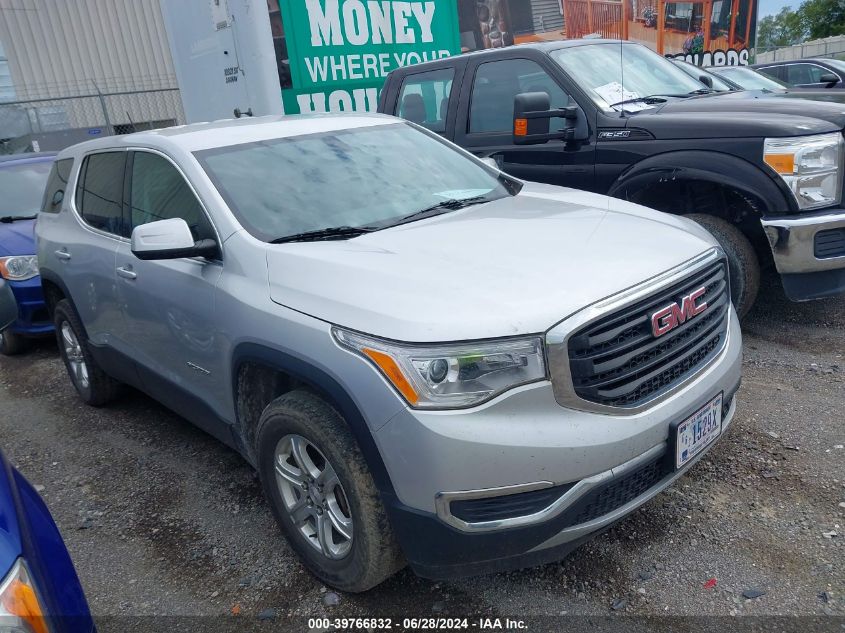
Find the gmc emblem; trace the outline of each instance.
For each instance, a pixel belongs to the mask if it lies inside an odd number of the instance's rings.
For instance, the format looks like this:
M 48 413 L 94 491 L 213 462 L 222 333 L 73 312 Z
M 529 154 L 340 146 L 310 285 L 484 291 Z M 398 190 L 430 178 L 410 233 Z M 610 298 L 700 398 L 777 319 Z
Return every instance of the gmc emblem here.
M 652 314 L 651 323 L 654 337 L 659 337 L 671 331 L 687 320 L 691 319 L 707 310 L 708 306 L 707 301 L 696 303 L 706 292 L 706 286 L 701 288 L 682 298 L 680 303 L 673 303 Z

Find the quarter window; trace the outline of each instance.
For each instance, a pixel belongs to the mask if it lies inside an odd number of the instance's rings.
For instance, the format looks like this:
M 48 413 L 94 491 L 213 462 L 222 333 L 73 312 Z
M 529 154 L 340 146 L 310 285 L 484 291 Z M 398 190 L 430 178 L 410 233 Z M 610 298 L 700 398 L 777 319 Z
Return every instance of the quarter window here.
M 445 69 L 410 75 L 405 78 L 400 93 L 395 114 L 412 122 L 422 125 L 435 132 L 446 132 L 446 119 L 454 75 L 454 69 Z
M 54 162 L 49 176 L 42 204 L 41 212 L 46 213 L 58 213 L 61 209 L 65 191 L 74 159 L 64 159 Z
M 484 63 L 479 66 L 474 80 L 469 123 L 469 134 L 477 133 L 510 132 L 513 127 L 513 106 L 515 95 L 526 92 L 545 92 L 549 95 L 551 108 L 561 108 L 569 105 L 569 97 L 557 83 L 538 63 L 527 59 L 515 59 Z
M 156 154 L 145 152 L 136 152 L 133 158 L 130 203 L 132 228 L 155 221 L 176 218 L 184 219 L 190 228 L 195 240 L 206 239 L 214 239 L 214 233 L 202 207 L 187 183 L 178 170 L 166 159 Z
M 117 235 L 128 236 L 122 217 L 122 204 L 123 186 L 126 152 L 106 152 L 89 155 L 83 164 L 76 193 L 77 208 L 84 221 L 94 228 Z

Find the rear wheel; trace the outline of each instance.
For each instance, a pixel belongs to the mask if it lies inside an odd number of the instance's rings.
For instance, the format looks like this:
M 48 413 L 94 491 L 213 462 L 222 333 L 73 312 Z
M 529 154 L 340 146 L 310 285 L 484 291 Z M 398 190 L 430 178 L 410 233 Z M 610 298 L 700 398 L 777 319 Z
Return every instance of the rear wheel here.
M 403 567 L 404 563 L 379 495 L 362 454 L 347 425 L 337 412 L 318 396 L 306 391 L 292 391 L 280 397 L 266 407 L 259 422 L 257 446 L 260 478 L 275 517 L 285 535 L 308 569 L 325 583 L 343 591 L 360 592 L 375 586 Z
M 18 355 L 29 348 L 30 341 L 24 337 L 11 331 L 11 329 L 7 329 L 0 332 L 0 354 L 8 356 Z
M 732 301 L 740 318 L 744 317 L 755 303 L 759 291 L 760 281 L 760 264 L 756 253 L 751 243 L 736 226 L 720 218 L 704 214 L 691 214 L 683 216 L 696 222 L 709 231 L 718 242 L 727 255 L 729 265 Z
M 88 404 L 94 406 L 101 406 L 113 400 L 119 393 L 121 384 L 104 372 L 94 359 L 83 327 L 74 309 L 67 300 L 60 300 L 54 311 L 54 322 L 60 354 L 73 384 L 80 397 Z

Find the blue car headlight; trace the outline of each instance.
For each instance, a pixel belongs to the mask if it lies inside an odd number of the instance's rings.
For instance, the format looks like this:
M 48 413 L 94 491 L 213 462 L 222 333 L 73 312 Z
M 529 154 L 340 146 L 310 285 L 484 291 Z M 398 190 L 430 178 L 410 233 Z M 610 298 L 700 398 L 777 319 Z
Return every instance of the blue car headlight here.
M 14 256 L 0 257 L 0 276 L 8 280 L 15 281 L 23 281 L 35 277 L 39 274 L 39 270 L 37 256 L 33 255 L 27 255 L 23 256 Z

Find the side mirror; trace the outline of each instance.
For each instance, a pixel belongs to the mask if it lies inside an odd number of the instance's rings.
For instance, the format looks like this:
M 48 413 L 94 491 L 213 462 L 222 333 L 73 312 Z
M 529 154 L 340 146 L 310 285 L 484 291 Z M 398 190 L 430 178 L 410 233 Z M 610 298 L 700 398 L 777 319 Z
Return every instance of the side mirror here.
M 551 140 L 564 140 L 568 143 L 588 138 L 585 120 L 583 130 L 579 124 L 579 109 L 576 105 L 558 109 L 550 109 L 550 98 L 547 92 L 533 92 L 517 94 L 514 99 L 514 115 L 513 142 L 517 145 L 546 143 Z M 566 123 L 564 129 L 553 133 L 549 132 L 551 118 L 564 118 Z
M 480 160 L 488 166 L 497 170 L 500 171 L 500 169 L 497 162 L 495 158 L 489 157 L 481 157 Z
M 131 239 L 131 251 L 138 258 L 142 260 L 157 260 L 174 259 L 186 257 L 215 257 L 218 253 L 218 245 L 214 240 L 206 239 L 198 241 L 194 240 L 189 227 L 185 220 L 180 218 L 175 218 L 152 222 L 135 227 L 132 232 Z
M 712 90 L 713 88 L 713 82 L 712 77 L 702 74 L 699 78 L 700 82 L 704 84 L 710 89 Z
M 819 77 L 820 83 L 828 84 L 825 86 L 829 88 L 840 82 L 840 78 L 836 74 L 832 73 L 825 73 Z

